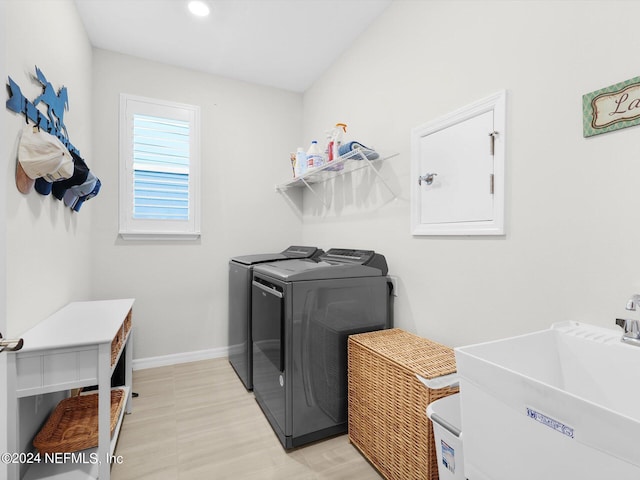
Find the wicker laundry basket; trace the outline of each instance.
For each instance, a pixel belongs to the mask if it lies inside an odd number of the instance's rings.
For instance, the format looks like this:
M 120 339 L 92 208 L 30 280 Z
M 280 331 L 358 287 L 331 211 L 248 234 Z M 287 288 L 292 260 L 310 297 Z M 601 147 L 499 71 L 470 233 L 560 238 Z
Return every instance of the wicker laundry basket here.
M 63 400 L 59 403 L 42 428 L 33 440 L 33 444 L 41 454 L 64 452 L 73 452 L 97 446 L 98 442 L 98 393 L 74 396 Z M 124 389 L 111 389 L 110 420 L 110 433 L 113 434 L 122 408 L 127 398 Z
M 416 373 L 428 379 L 456 372 L 454 352 L 451 348 L 398 329 L 391 329 L 349 336 L 348 343 L 348 419 L 349 439 L 387 480 L 438 480 L 437 461 L 432 424 L 426 415 L 426 408 L 429 403 L 458 391 L 458 387 L 448 387 L 435 390 L 426 388 L 416 377 Z
M 114 366 L 126 339 L 126 337 L 130 330 L 132 325 L 132 312 L 130 309 L 127 316 L 120 327 L 111 344 L 111 366 Z

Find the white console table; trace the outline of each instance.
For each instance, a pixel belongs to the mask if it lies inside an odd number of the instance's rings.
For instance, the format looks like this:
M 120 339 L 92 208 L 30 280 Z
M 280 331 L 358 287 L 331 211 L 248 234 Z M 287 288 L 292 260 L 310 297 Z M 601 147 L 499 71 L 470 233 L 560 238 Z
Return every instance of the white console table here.
M 12 411 L 17 412 L 17 399 L 25 397 L 89 386 L 98 384 L 98 447 L 90 452 L 97 452 L 99 462 L 75 463 L 35 463 L 30 465 L 23 480 L 54 478 L 67 480 L 88 478 L 104 480 L 110 480 L 110 463 L 124 414 L 132 411 L 131 393 L 132 377 L 132 327 L 123 338 L 121 347 L 112 362 L 112 342 L 116 335 L 123 332 L 125 319 L 129 322 L 134 299 L 79 302 L 70 303 L 23 334 L 24 345 L 22 349 L 9 356 L 9 388 L 14 387 L 15 396 L 9 395 L 9 419 Z M 123 350 L 125 354 L 125 390 L 127 398 L 112 439 L 110 432 L 110 403 L 111 377 Z M 9 428 L 9 447 L 14 453 L 19 446 L 17 435 L 19 415 L 15 415 L 16 421 L 13 431 Z M 19 465 L 9 465 L 14 469 L 9 477 L 18 478 Z

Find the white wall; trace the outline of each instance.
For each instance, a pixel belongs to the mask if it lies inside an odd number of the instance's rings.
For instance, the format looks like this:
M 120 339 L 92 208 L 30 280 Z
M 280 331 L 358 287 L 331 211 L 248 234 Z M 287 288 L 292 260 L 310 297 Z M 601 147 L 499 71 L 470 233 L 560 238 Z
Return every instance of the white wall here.
M 93 215 L 91 206 L 77 215 L 52 196 L 43 197 L 34 190 L 26 195 L 19 193 L 15 185 L 15 173 L 19 133 L 25 124 L 24 117 L 4 108 L 1 121 L 3 166 L 0 175 L 3 197 L 0 201 L 1 220 L 0 261 L 0 304 L 4 310 L 0 314 L 0 331 L 10 337 L 16 337 L 69 302 L 88 299 L 92 274 L 90 267 L 90 231 Z M 42 86 L 33 78 L 36 64 L 56 89 L 66 85 L 69 97 L 69 109 L 64 116 L 70 139 L 92 168 L 91 156 L 91 47 L 72 0 L 34 1 L 11 0 L 3 2 L 0 17 L 5 41 L 0 41 L 2 61 L 1 78 L 9 74 L 30 101 L 42 93 Z M 18 426 L 13 410 L 3 431 L 7 433 L 8 451 L 26 451 L 31 447 L 30 442 L 50 411 L 62 398 L 65 392 L 45 395 L 36 409 L 36 398 L 21 399 L 18 405 L 21 421 Z M 0 424 L 5 424 L 6 414 L 0 406 Z M 14 445 L 16 431 L 20 432 L 20 445 Z M 0 385 L 6 385 L 6 377 L 0 373 Z M 7 354 L 2 354 L 2 362 L 6 362 Z M 6 331 L 3 325 L 6 312 Z M 3 260 L 6 255 L 6 271 Z M 0 479 L 4 471 L 0 467 Z
M 0 306 L 5 305 L 0 308 L 0 332 L 6 332 L 6 237 L 5 227 L 6 209 L 6 195 L 0 195 Z M 0 393 L 0 451 L 8 452 L 9 439 L 15 434 L 15 428 L 9 428 L 7 420 L 9 399 L 9 388 L 3 388 Z M 0 2 L 0 52 L 6 52 L 7 47 L 6 38 L 6 27 L 7 23 L 6 12 L 6 6 L 4 2 Z M 0 355 L 0 385 L 7 385 L 7 355 Z M 3 463 L 0 467 L 0 478 L 8 478 L 8 467 Z M 6 131 L 6 115 L 0 115 L 0 132 Z M 5 185 L 7 182 L 5 169 L 0 168 L 0 185 Z M 0 64 L 0 78 L 5 78 L 7 73 L 4 59 Z M 2 157 L 6 159 L 8 157 L 3 150 Z
M 6 204 L 7 300 L 7 334 L 17 336 L 70 301 L 86 299 L 90 291 L 89 284 L 91 280 L 89 235 L 93 214 L 92 208 L 83 209 L 81 215 L 75 214 L 51 195 L 45 197 L 34 191 L 26 195 L 19 193 L 15 185 L 15 173 L 19 133 L 25 123 L 24 117 L 5 109 L 3 113 L 6 120 L 3 132 L 3 147 Z M 7 74 L 17 83 L 25 97 L 32 100 L 42 93 L 42 85 L 33 79 L 36 64 L 56 89 L 66 85 L 69 97 L 69 111 L 65 112 L 64 119 L 71 142 L 86 159 L 89 167 L 93 168 L 91 137 L 91 47 L 73 2 L 69 0 L 38 2 L 11 0 L 6 3 Z
M 13 183 L 17 137 L 24 119 L 6 110 L 5 143 L 7 262 L 7 333 L 17 335 L 71 300 L 136 296 L 135 317 L 138 332 L 134 356 L 140 358 L 226 347 L 227 263 L 230 256 L 279 250 L 292 243 L 377 249 L 387 256 L 392 274 L 399 276 L 396 325 L 452 345 L 456 345 L 542 328 L 555 320 L 574 319 L 610 326 L 616 316 L 629 315 L 623 308 L 628 295 L 640 289 L 634 254 L 640 228 L 635 220 L 636 180 L 639 176 L 637 127 L 586 139 L 581 136 L 581 94 L 639 75 L 633 61 L 640 38 L 614 19 L 634 18 L 640 11 L 638 2 L 396 1 L 304 96 L 166 66 L 100 50 L 92 52 L 72 1 L 7 2 L 7 71 L 31 99 L 41 87 L 29 77 L 37 64 L 52 81 L 68 86 L 71 106 L 65 117 L 71 139 L 103 182 L 103 191 L 76 215 L 53 198 L 19 194 Z M 508 89 L 507 192 L 507 235 L 493 238 L 413 237 L 409 234 L 410 129 L 503 88 Z M 117 238 L 118 96 L 122 92 L 201 105 L 203 126 L 203 237 L 198 243 L 126 243 Z M 291 205 L 272 186 L 289 177 L 288 151 L 317 137 L 337 121 L 348 122 L 350 137 L 400 156 L 383 164 L 382 172 L 394 190 L 395 197 L 370 176 L 355 174 L 328 184 L 324 195 L 333 202 L 328 210 L 306 192 L 302 224 Z M 24 33 L 25 19 L 29 19 L 29 32 L 47 32 L 44 39 Z
M 387 256 L 391 274 L 399 276 L 399 297 L 396 302 L 396 325 L 453 346 L 545 328 L 552 322 L 571 319 L 612 327 L 616 316 L 631 314 L 623 309 L 629 295 L 640 290 L 637 249 L 640 238 L 638 215 L 640 168 L 640 147 L 638 127 L 586 139 L 582 137 L 582 94 L 640 75 L 634 59 L 640 47 L 640 38 L 631 26 L 616 20 L 640 17 L 640 3 L 619 1 L 396 1 L 304 96 L 304 136 L 307 141 L 338 121 L 347 122 L 350 136 L 383 152 L 400 152 L 400 156 L 385 163 L 382 172 L 395 189 L 395 198 L 385 192 L 378 182 L 356 174 L 327 185 L 326 196 L 334 201 L 327 210 L 307 192 L 304 197 L 303 241 L 329 246 L 377 249 Z M 410 188 L 418 187 L 416 179 L 410 178 L 410 129 L 494 93 L 507 88 L 507 160 L 506 235 L 499 237 L 412 237 L 409 230 Z
M 135 327 L 134 358 L 138 359 L 205 350 L 227 349 L 228 260 L 231 256 L 279 251 L 301 240 L 301 223 L 294 209 L 274 189 L 274 185 L 291 176 L 289 152 L 295 149 L 301 136 L 302 95 L 243 83 L 102 50 L 94 50 L 93 119 L 95 169 L 102 182 L 101 193 L 89 202 L 97 213 L 91 239 L 93 255 L 91 264 L 93 296 L 101 298 L 135 297 L 134 312 Z M 202 239 L 196 242 L 158 242 L 122 241 L 118 236 L 118 110 L 120 92 L 201 106 L 202 125 Z
M 5 143 L 7 259 L 7 334 L 17 336 L 70 301 L 135 296 L 136 339 L 134 353 L 136 359 L 210 349 L 224 351 L 227 344 L 227 262 L 231 256 L 280 250 L 302 239 L 299 215 L 284 197 L 274 192 L 274 185 L 291 175 L 288 154 L 298 145 L 302 129 L 302 95 L 247 84 L 99 50 L 93 52 L 72 0 L 30 2 L 15 0 L 6 2 L 7 72 L 30 100 L 41 93 L 41 85 L 32 79 L 36 64 L 56 87 L 68 86 L 70 110 L 64 115 L 70 138 L 103 184 L 100 194 L 74 213 L 52 197 L 42 197 L 34 191 L 28 195 L 19 194 L 14 183 L 18 136 L 25 118 L 6 110 Z M 161 242 L 122 242 L 118 237 L 118 108 L 120 92 L 201 105 L 202 120 L 202 240 L 189 243 Z

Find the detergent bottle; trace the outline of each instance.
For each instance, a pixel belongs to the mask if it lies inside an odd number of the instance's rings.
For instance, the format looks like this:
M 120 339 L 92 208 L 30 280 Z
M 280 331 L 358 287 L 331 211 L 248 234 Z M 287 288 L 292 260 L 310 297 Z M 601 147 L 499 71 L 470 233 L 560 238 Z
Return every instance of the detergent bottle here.
M 307 151 L 307 169 L 316 168 L 322 166 L 323 162 L 323 156 L 317 141 L 313 140 L 310 147 Z
M 295 164 L 296 172 L 296 176 L 302 175 L 306 172 L 307 168 L 307 156 L 305 151 L 303 147 L 298 147 L 296 154 L 296 166 Z
M 332 130 L 328 130 L 330 131 L 325 131 L 326 141 L 325 147 L 323 152 L 325 161 L 328 162 L 332 160 Z

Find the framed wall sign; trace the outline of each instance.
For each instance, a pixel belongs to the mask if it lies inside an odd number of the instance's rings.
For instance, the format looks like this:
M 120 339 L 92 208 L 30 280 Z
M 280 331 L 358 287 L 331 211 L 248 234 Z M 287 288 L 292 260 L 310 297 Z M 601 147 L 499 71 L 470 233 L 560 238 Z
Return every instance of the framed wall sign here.
M 587 137 L 640 124 L 640 77 L 636 77 L 629 80 L 583 95 L 583 136 Z

